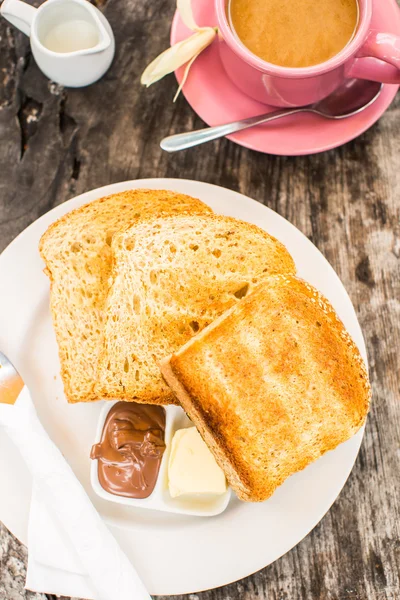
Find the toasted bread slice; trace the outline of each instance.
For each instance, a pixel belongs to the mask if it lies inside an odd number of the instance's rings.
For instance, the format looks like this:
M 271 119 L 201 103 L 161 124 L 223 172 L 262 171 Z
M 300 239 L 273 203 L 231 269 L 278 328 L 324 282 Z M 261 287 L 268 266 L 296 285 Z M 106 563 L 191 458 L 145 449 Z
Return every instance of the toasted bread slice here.
M 139 190 L 123 192 L 105 197 L 72 211 L 50 226 L 41 240 L 39 249 L 51 281 L 51 293 L 50 304 L 59 350 L 62 377 L 66 396 L 69 402 L 91 401 L 99 399 L 94 391 L 99 343 L 103 321 L 103 309 L 108 289 L 112 258 L 110 244 L 115 232 L 125 229 L 142 218 L 185 212 L 212 213 L 210 208 L 198 200 L 184 195 L 162 190 Z
M 147 403 L 171 403 L 175 398 L 161 376 L 158 365 L 159 359 L 176 350 L 228 308 L 239 301 L 261 278 L 275 272 L 294 273 L 295 267 L 292 258 L 283 245 L 258 227 L 229 217 L 213 215 L 178 215 L 140 223 L 114 238 L 112 246 L 114 257 L 113 283 L 107 303 L 103 348 L 100 354 L 97 391 L 102 397 L 127 399 Z
M 366 368 L 357 348 L 330 304 L 316 289 L 295 276 L 273 276 L 264 281 L 246 298 L 228 311 L 174 354 L 161 362 L 161 371 L 187 413 L 197 427 L 239 497 L 246 501 L 262 501 L 268 498 L 284 480 L 355 434 L 365 421 L 370 401 L 370 388 Z

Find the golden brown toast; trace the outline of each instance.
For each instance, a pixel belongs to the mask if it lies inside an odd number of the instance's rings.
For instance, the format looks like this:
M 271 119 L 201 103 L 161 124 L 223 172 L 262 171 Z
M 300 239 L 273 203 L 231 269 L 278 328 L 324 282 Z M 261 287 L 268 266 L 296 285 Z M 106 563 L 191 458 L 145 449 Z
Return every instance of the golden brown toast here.
M 180 194 L 163 190 L 145 190 L 137 189 L 107 196 L 72 211 L 51 225 L 40 241 L 40 253 L 46 264 L 46 271 L 51 281 L 51 293 L 50 302 L 53 322 L 58 343 L 62 377 L 66 396 L 69 402 L 87 402 L 99 399 L 94 390 L 99 344 L 104 319 L 103 310 L 107 294 L 112 261 L 111 242 L 115 232 L 123 230 L 142 219 L 183 212 L 204 213 L 213 211 L 199 200 Z
M 229 217 L 208 215 L 179 215 L 141 222 L 114 238 L 112 246 L 114 257 L 113 282 L 107 302 L 103 344 L 99 362 L 97 393 L 104 398 L 130 399 L 137 402 L 166 404 L 174 401 L 173 395 L 161 376 L 158 365 L 159 360 L 177 349 L 231 306 L 237 303 L 259 281 L 274 272 L 295 273 L 295 265 L 289 253 L 281 243 L 256 226 Z
M 328 301 L 313 287 L 295 276 L 279 275 L 264 280 L 254 291 L 171 356 L 161 362 L 161 371 L 184 409 L 197 427 L 240 499 L 248 501 L 264 501 L 290 476 L 355 434 L 365 421 L 370 401 L 370 387 L 367 372 L 359 351 Z

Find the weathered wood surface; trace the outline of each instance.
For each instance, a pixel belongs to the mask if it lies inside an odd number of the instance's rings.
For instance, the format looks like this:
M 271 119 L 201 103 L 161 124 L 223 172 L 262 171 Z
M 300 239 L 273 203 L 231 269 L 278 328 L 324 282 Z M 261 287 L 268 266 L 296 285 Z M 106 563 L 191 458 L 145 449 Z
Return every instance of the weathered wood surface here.
M 102 81 L 86 89 L 67 91 L 47 81 L 37 68 L 30 53 L 27 39 L 2 21 L 0 27 L 0 251 L 38 216 L 76 194 L 113 182 L 144 177 L 183 177 L 211 182 L 243 192 L 276 210 L 303 231 L 322 251 L 339 274 L 351 296 L 364 331 L 370 359 L 374 399 L 362 449 L 355 468 L 338 501 L 316 529 L 290 553 L 258 574 L 224 588 L 192 596 L 190 600 L 249 600 L 256 597 L 267 600 L 398 600 L 400 596 L 400 489 L 400 406 L 399 401 L 400 289 L 400 97 L 374 128 L 350 144 L 322 155 L 299 158 L 280 158 L 251 152 L 224 140 L 170 157 L 159 149 L 160 136 L 202 125 L 182 96 L 175 105 L 171 102 L 177 85 L 172 76 L 146 91 L 139 86 L 139 76 L 146 63 L 168 45 L 169 25 L 174 8 L 172 0 L 110 0 L 103 6 L 116 34 L 117 54 L 113 66 Z M 23 590 L 26 552 L 2 526 L 0 530 L 0 599 L 46 598 Z

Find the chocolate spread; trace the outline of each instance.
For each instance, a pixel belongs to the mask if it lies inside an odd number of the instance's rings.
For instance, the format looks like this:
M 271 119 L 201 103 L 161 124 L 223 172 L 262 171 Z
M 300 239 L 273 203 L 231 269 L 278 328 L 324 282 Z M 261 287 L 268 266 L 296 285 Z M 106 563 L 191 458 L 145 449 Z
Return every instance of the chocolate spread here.
M 165 446 L 164 438 L 165 432 L 165 411 L 161 406 L 151 405 L 144 405 L 133 403 L 119 402 L 113 406 L 108 414 L 104 425 L 100 443 L 93 445 L 90 457 L 98 460 L 98 475 L 101 486 L 107 491 L 116 495 L 141 499 L 149 497 L 155 486 Z

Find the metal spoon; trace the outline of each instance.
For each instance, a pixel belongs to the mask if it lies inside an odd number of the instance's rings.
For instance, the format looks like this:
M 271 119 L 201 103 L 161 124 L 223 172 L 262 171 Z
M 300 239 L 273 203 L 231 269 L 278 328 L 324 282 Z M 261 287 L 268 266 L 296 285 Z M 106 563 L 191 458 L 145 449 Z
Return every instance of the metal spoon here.
M 161 148 L 168 152 L 175 152 L 214 140 L 248 128 L 291 115 L 303 112 L 313 113 L 331 119 L 343 119 L 361 112 L 378 99 L 384 84 L 365 80 L 349 79 L 326 98 L 314 104 L 292 109 L 284 109 L 226 124 L 185 133 L 177 134 L 164 138 L 160 144 Z
M 24 385 L 23 381 L 18 373 L 12 364 L 4 354 L 0 352 L 0 404 L 15 404 L 16 401 Z

